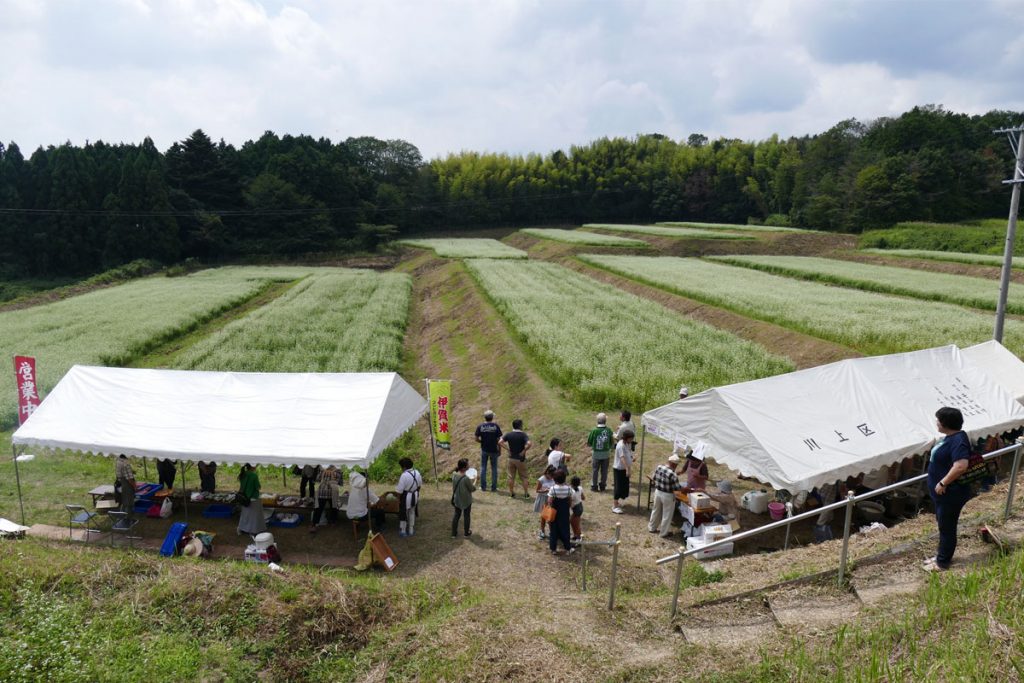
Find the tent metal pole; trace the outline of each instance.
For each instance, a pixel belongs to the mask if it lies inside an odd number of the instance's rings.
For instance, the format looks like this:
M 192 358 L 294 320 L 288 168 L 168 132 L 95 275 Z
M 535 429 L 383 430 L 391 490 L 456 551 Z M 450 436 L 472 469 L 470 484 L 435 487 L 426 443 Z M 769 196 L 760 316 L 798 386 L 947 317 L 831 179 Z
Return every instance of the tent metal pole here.
M 281 466 L 282 476 L 282 485 L 283 489 L 287 490 L 287 485 L 286 470 L 285 466 Z
M 142 458 L 144 467 L 144 478 L 148 481 L 149 477 L 148 476 L 148 470 L 147 459 L 144 455 Z
M 25 521 L 25 516 L 22 493 L 20 482 L 20 475 L 18 463 L 18 450 L 17 445 L 12 442 L 12 455 L 16 476 L 17 487 L 21 520 L 22 526 L 26 526 Z
M 188 506 L 188 496 L 187 487 L 185 479 L 186 463 L 183 461 L 179 461 L 181 472 L 181 486 L 184 512 L 186 521 L 189 519 Z
M 643 476 L 644 448 L 646 431 L 646 426 L 642 425 L 640 448 L 639 468 L 637 479 L 638 492 L 637 495 L 637 511 L 641 511 L 641 500 Z

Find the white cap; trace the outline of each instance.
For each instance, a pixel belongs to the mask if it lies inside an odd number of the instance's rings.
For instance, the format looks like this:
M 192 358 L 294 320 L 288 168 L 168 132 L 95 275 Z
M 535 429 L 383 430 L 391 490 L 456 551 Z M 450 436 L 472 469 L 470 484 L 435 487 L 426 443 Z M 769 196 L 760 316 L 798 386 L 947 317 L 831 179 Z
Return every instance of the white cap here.
M 687 397 L 688 395 L 688 387 L 684 385 L 680 387 L 679 394 L 682 397 Z
M 492 418 L 494 417 L 494 413 L 492 410 L 488 409 L 483 414 L 483 415 L 485 419 Z
M 680 459 L 678 455 L 674 453 L 667 459 L 669 463 L 675 464 L 679 463 Z

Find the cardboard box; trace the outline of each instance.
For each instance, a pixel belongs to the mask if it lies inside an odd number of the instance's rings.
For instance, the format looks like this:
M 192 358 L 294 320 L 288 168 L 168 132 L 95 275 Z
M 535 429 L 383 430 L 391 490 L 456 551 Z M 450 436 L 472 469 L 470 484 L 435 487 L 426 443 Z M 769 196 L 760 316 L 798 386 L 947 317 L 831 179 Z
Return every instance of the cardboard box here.
M 691 556 L 701 561 L 732 554 L 734 548 L 733 543 L 728 542 L 705 551 L 696 552 Z M 687 550 L 703 548 L 708 543 L 705 539 L 696 537 L 689 537 L 686 542 Z
M 695 491 L 688 494 L 688 503 L 694 510 L 699 511 L 714 508 L 713 502 L 709 496 L 706 493 Z
M 733 531 L 730 525 L 726 524 L 705 524 L 703 527 L 703 537 L 705 541 L 709 543 L 715 541 L 725 538 L 731 537 Z

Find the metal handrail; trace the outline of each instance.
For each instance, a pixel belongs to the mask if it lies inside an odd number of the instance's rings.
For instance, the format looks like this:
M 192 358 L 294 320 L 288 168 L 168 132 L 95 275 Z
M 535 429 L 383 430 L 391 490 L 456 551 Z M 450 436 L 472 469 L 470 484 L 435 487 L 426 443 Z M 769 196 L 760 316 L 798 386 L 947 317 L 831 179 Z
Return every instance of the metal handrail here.
M 710 549 L 756 536 L 819 515 L 823 512 L 843 508 L 847 511 L 845 523 L 841 563 L 839 569 L 839 582 L 842 583 L 845 568 L 849 537 L 849 530 L 853 507 L 859 502 L 899 489 L 907 488 L 927 479 L 926 473 L 858 495 L 849 494 L 845 500 L 840 501 L 774 522 L 688 550 L 681 546 L 675 554 L 658 559 L 655 564 L 660 565 L 675 561 L 679 562 L 676 573 L 676 585 L 673 599 L 672 616 L 676 614 L 680 584 L 682 563 L 684 558 Z M 987 461 L 1014 451 L 1014 459 L 1010 477 L 1010 485 L 1003 519 L 1009 516 L 1015 489 L 1021 453 L 1024 448 L 1024 442 L 1019 442 L 1013 445 L 1005 447 L 984 455 L 982 460 Z

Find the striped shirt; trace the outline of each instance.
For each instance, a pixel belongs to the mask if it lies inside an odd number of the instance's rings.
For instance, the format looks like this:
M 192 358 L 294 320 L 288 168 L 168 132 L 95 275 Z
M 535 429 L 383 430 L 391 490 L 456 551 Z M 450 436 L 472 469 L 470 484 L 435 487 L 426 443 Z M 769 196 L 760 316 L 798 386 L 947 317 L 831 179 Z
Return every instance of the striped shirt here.
M 656 489 L 662 492 L 671 493 L 681 488 L 679 480 L 675 472 L 666 465 L 662 464 L 657 467 L 653 476 L 653 483 Z
M 555 498 L 562 499 L 571 498 L 572 494 L 572 490 L 570 486 L 565 484 L 553 484 L 548 492 L 549 499 Z

